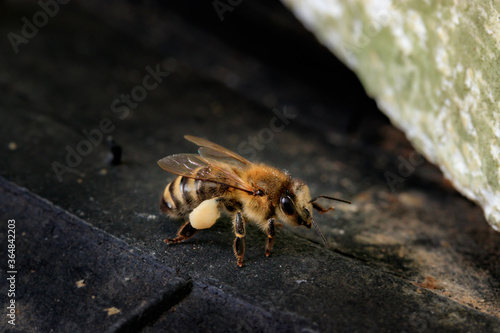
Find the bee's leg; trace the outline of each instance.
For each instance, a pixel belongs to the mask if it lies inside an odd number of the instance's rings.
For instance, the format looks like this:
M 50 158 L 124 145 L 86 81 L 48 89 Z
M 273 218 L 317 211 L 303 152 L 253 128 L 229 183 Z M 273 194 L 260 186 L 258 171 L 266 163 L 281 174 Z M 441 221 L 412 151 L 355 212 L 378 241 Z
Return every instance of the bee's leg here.
M 178 243 L 188 239 L 194 235 L 198 230 L 193 227 L 190 222 L 191 221 L 188 221 L 178 230 L 177 237 L 176 237 L 172 239 L 165 239 L 164 241 L 167 243 Z
M 327 208 L 324 208 L 318 204 L 314 202 L 312 203 L 314 210 L 315 208 L 318 212 L 323 213 L 325 213 L 331 210 L 334 210 L 335 208 L 333 206 L 326 209 Z
M 245 251 L 245 223 L 243 218 L 241 212 L 237 212 L 235 216 L 234 223 L 235 233 L 236 237 L 233 245 L 235 254 L 237 258 L 237 263 L 239 267 L 243 267 L 243 259 Z
M 266 242 L 265 255 L 268 257 L 270 254 L 273 246 L 275 234 L 275 225 L 274 218 L 270 218 L 272 219 L 269 219 L 267 229 L 267 237 L 268 235 Z

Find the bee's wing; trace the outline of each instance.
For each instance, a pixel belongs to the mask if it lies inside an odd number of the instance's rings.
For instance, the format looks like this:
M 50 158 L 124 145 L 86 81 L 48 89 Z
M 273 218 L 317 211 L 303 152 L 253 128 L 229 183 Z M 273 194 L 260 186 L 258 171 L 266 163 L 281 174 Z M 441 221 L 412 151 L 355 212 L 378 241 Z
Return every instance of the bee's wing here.
M 257 190 L 241 179 L 241 178 L 233 169 L 231 165 L 223 163 L 215 159 L 192 154 L 176 154 L 165 157 L 158 161 L 159 166 L 168 172 L 182 176 L 226 185 L 249 193 L 253 193 Z
M 235 164 L 241 167 L 251 166 L 249 165 L 253 164 L 246 159 L 234 152 L 228 149 L 214 143 L 205 139 L 189 135 L 184 135 L 185 139 L 194 143 L 200 147 L 198 151 L 201 156 L 217 160 L 221 162 Z

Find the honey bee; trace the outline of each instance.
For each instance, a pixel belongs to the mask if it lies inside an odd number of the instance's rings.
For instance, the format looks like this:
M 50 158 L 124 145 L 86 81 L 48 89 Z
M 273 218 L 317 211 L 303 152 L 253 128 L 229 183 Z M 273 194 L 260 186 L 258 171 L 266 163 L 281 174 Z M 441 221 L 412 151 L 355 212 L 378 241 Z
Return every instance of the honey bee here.
M 198 154 L 175 154 L 161 159 L 157 162 L 161 168 L 178 176 L 166 186 L 160 201 L 160 209 L 170 217 L 188 219 L 179 229 L 176 237 L 164 239 L 165 243 L 179 243 L 192 237 L 198 230 L 212 227 L 220 215 L 221 210 L 229 213 L 232 217 L 234 231 L 236 236 L 233 246 L 238 266 L 242 268 L 245 249 L 246 224 L 250 222 L 256 225 L 267 234 L 265 249 L 265 256 L 270 255 L 276 233 L 276 227 L 281 225 L 277 220 L 293 226 L 304 226 L 308 228 L 314 225 L 326 246 L 328 247 L 326 239 L 313 219 L 313 208 L 323 213 L 335 208 L 324 208 L 315 202 L 319 197 L 349 203 L 349 201 L 323 195 L 312 198 L 308 187 L 302 180 L 292 178 L 289 173 L 267 165 L 251 163 L 241 156 L 223 147 L 202 138 L 186 135 L 185 138 L 199 146 Z

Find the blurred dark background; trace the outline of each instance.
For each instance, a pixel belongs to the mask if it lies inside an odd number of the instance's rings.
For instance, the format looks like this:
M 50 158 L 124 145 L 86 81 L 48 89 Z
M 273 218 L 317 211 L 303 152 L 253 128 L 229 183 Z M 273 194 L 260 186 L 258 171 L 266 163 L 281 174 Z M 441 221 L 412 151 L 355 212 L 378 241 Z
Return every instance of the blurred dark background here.
M 145 1 L 72 1 L 63 5 L 51 0 L 44 2 L 0 1 L 0 41 L 1 204 L 2 218 L 18 220 L 19 286 L 19 331 L 85 330 L 266 331 L 414 331 L 437 330 L 492 331 L 499 323 L 500 236 L 486 223 L 481 209 L 455 191 L 438 169 L 420 156 L 417 163 L 411 163 L 418 154 L 398 129 L 379 111 L 354 74 L 314 38 L 279 1 L 209 1 L 169 2 Z M 264 235 L 256 228 L 248 228 L 245 268 L 237 270 L 232 249 L 234 234 L 227 218 L 180 246 L 167 246 L 162 240 L 175 234 L 182 221 L 171 220 L 159 213 L 158 200 L 165 186 L 173 177 L 157 167 L 156 160 L 173 153 L 196 152 L 196 147 L 182 138 L 185 133 L 200 136 L 261 161 L 285 169 L 308 183 L 313 195 L 328 194 L 354 201 L 352 206 L 336 203 L 336 210 L 316 218 L 332 247 L 324 248 L 316 231 L 299 228 L 283 228 L 278 234 L 272 257 L 264 258 Z M 110 163 L 109 135 L 122 154 L 120 163 Z M 75 287 L 75 282 L 83 280 L 86 287 Z M 114 306 L 121 312 L 107 315 Z M 280 124 L 280 130 L 273 130 L 272 123 Z M 0 235 L 6 238 L 4 225 Z

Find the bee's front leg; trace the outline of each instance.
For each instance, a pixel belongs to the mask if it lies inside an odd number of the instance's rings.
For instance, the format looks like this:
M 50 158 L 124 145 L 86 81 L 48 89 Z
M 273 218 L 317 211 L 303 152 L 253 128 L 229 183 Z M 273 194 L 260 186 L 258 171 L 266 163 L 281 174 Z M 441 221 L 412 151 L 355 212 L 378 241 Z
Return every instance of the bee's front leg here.
M 167 243 L 178 243 L 188 239 L 192 237 L 198 230 L 194 228 L 191 224 L 189 220 L 185 223 L 185 224 L 181 226 L 179 230 L 178 229 L 177 237 L 172 239 L 165 239 L 164 241 Z
M 325 208 L 315 202 L 312 203 L 314 209 L 321 213 L 325 213 L 331 210 L 335 210 L 336 209 L 332 206 L 328 208 Z
M 245 222 L 240 211 L 235 214 L 234 223 L 235 233 L 236 237 L 233 245 L 235 254 L 237 258 L 237 263 L 239 267 L 243 267 L 243 259 L 245 251 L 245 235 L 246 237 L 245 228 Z
M 275 227 L 274 218 L 272 218 L 268 220 L 267 233 L 267 237 L 268 235 L 266 242 L 265 255 L 268 257 L 270 254 L 273 246 L 275 234 Z

